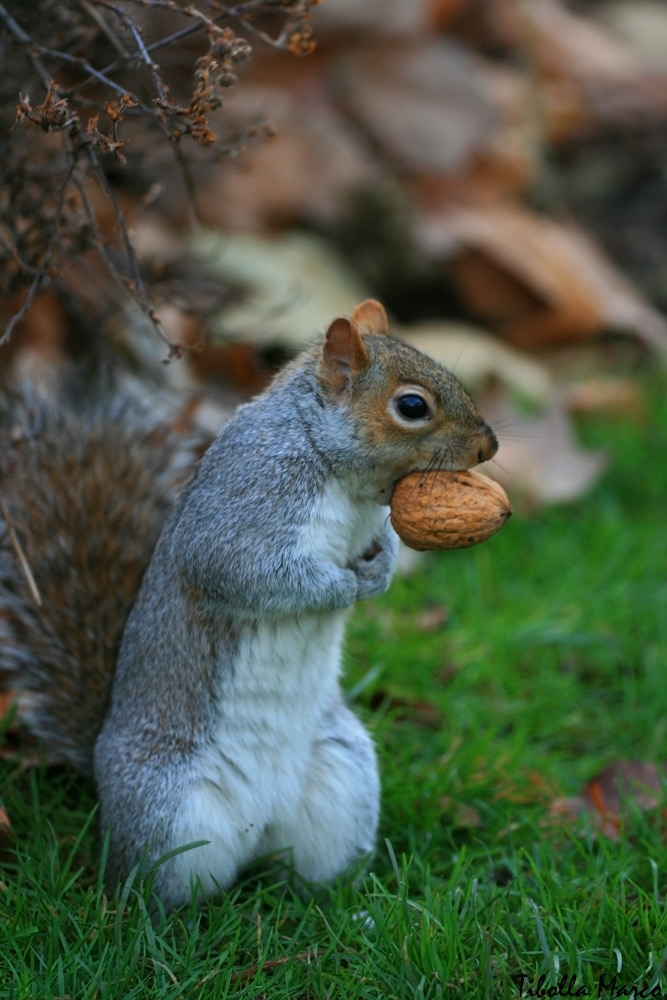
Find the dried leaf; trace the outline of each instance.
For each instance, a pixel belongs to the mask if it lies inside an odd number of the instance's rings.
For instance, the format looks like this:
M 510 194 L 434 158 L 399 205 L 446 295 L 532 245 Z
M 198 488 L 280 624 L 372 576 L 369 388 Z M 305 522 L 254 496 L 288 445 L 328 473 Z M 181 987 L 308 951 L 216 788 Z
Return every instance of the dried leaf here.
M 0 801 L 0 854 L 8 847 L 9 847 L 13 839 L 13 831 L 9 816 L 3 804 Z
M 482 817 L 479 811 L 474 807 L 466 803 L 458 803 L 454 810 L 453 823 L 456 828 L 465 829 L 473 829 L 483 827 L 484 825 Z
M 576 89 L 578 103 L 590 126 L 606 124 L 636 125 L 637 120 L 644 121 L 649 117 L 663 119 L 667 111 L 667 76 L 654 68 L 639 54 L 603 26 L 591 18 L 571 12 L 558 0 L 532 0 L 521 5 L 516 27 L 516 40 L 530 50 L 539 74 L 546 80 L 565 82 Z
M 314 236 L 294 233 L 276 239 L 239 235 L 231 237 L 210 233 L 199 236 L 194 248 L 206 261 L 209 269 L 219 271 L 227 281 L 248 287 L 248 296 L 242 305 L 225 308 L 216 325 L 219 332 L 231 340 L 246 340 L 254 344 L 280 345 L 291 350 L 303 348 L 317 332 L 325 329 L 332 316 L 350 314 L 357 303 L 370 296 L 326 242 Z
M 526 73 L 525 68 L 516 68 L 489 62 L 487 72 L 493 77 L 495 93 L 505 125 L 505 131 L 515 137 L 515 142 L 521 146 L 524 157 L 529 157 L 533 163 L 528 177 L 537 176 L 543 167 L 544 145 L 545 139 L 555 143 L 561 143 L 581 133 L 589 123 L 588 109 L 583 106 L 578 90 L 570 81 L 559 79 L 536 79 L 534 74 Z
M 400 336 L 413 346 L 452 370 L 468 389 L 476 395 L 490 380 L 499 382 L 537 404 L 544 404 L 553 396 L 555 389 L 553 380 L 547 368 L 537 360 L 530 358 L 486 333 L 483 329 L 466 324 L 442 321 L 428 321 L 400 328 Z
M 16 701 L 16 696 L 14 692 L 10 691 L 0 690 L 0 721 L 4 720 L 11 712 Z
M 621 815 L 624 803 L 631 801 L 639 808 L 644 810 L 654 808 L 659 804 L 664 792 L 667 775 L 667 763 L 661 764 L 639 761 L 619 761 L 610 765 L 589 782 L 584 791 L 584 798 L 590 807 L 606 815 Z
M 466 6 L 471 5 L 471 0 L 412 0 L 408 3 L 403 0 L 383 0 L 380 6 L 376 0 L 338 0 L 333 4 L 322 3 L 313 13 L 313 23 L 318 37 L 323 37 L 343 31 L 348 32 L 372 31 L 374 36 L 380 34 L 396 37 L 420 32 L 431 27 L 442 30 L 456 18 Z
M 18 377 L 24 375 L 29 376 L 33 366 L 47 368 L 58 363 L 62 358 L 68 342 L 68 318 L 61 302 L 55 293 L 47 290 L 36 297 L 28 313 L 17 329 L 17 335 L 2 347 L 2 366 L 14 365 Z M 4 327 L 11 316 L 17 313 L 25 300 L 25 292 L 0 302 L 0 328 Z
M 265 972 L 279 967 L 284 965 L 301 962 L 307 964 L 311 964 L 316 954 L 309 949 L 303 952 L 265 960 L 259 965 L 253 965 L 246 968 L 233 971 L 231 977 L 233 981 L 238 981 L 245 982 L 254 978 L 261 972 Z
M 627 45 L 643 62 L 645 66 L 659 70 L 667 70 L 667 8 L 663 0 L 634 0 L 630 3 L 626 0 L 613 0 L 595 7 L 595 17 Z
M 436 632 L 441 630 L 448 623 L 449 617 L 449 609 L 443 605 L 435 605 L 426 609 L 418 614 L 415 620 L 415 626 L 418 631 L 424 633 Z
M 0 805 L 0 837 L 5 836 L 11 832 L 11 824 L 7 812 L 1 802 Z
M 413 699 L 395 695 L 383 689 L 374 691 L 369 703 L 371 709 L 387 708 L 392 711 L 395 722 L 408 722 L 416 726 L 427 729 L 440 729 L 443 724 L 443 715 L 439 708 L 432 703 L 423 699 Z
M 58 766 L 66 762 L 62 755 L 52 752 L 42 752 L 37 749 L 26 751 L 26 737 L 20 746 L 11 741 L 0 744 L 0 759 L 18 763 L 19 771 L 23 772 L 45 766 Z
M 452 208 L 424 217 L 417 225 L 417 238 L 427 254 L 448 256 L 460 290 L 470 308 L 518 348 L 538 350 L 554 344 L 579 343 L 611 330 L 634 333 L 640 340 L 667 359 L 667 321 L 640 298 L 640 294 L 617 271 L 591 237 L 572 224 L 561 223 L 509 203 L 473 207 Z
M 249 144 L 238 162 L 226 161 L 198 185 L 197 202 L 200 213 L 210 226 L 226 231 L 262 231 L 307 219 L 330 225 L 340 219 L 346 209 L 350 190 L 376 182 L 379 170 L 366 145 L 326 98 L 322 82 L 315 76 L 311 81 L 285 80 L 286 87 L 292 84 L 293 92 L 278 87 L 273 79 L 268 86 L 246 86 L 235 91 L 226 105 L 226 113 L 235 115 L 239 122 L 269 118 L 277 134 L 268 141 Z
M 528 417 L 518 409 L 509 392 L 499 384 L 491 387 L 478 398 L 480 408 L 491 425 L 497 428 L 500 445 L 497 460 L 493 460 L 493 476 L 514 494 L 519 490 L 533 504 L 568 502 L 587 492 L 607 464 L 607 457 L 602 451 L 585 451 L 576 443 L 570 419 L 562 402 L 555 397 L 538 414 Z
M 576 413 L 603 413 L 613 416 L 629 417 L 635 420 L 643 420 L 646 415 L 646 403 L 640 387 L 636 382 L 628 378 L 615 378 L 611 376 L 599 376 L 580 380 L 568 387 L 563 394 L 563 401 L 569 411 Z
M 62 757 L 49 751 L 42 751 L 37 748 L 37 742 L 33 735 L 21 725 L 20 700 L 16 692 L 3 688 L 0 692 L 0 722 L 5 721 L 4 740 L 0 741 L 0 760 L 17 762 L 20 771 L 30 770 L 45 764 L 49 765 L 62 763 Z M 9 726 L 6 722 L 7 717 L 16 710 L 16 714 Z M 0 678 L 4 682 L 5 678 Z
M 426 39 L 402 39 L 401 44 L 367 47 L 341 61 L 338 82 L 338 96 L 346 108 L 396 165 L 415 172 L 458 173 L 490 142 L 499 119 L 490 84 L 485 80 L 485 64 L 461 46 L 449 40 Z
M 638 761 L 619 761 L 610 765 L 588 782 L 580 796 L 556 799 L 551 803 L 550 816 L 556 819 L 574 820 L 589 815 L 594 821 L 598 832 L 611 839 L 618 839 L 620 829 L 628 814 L 629 804 L 643 811 L 656 809 L 665 799 L 665 783 L 667 779 L 667 763 L 660 764 Z

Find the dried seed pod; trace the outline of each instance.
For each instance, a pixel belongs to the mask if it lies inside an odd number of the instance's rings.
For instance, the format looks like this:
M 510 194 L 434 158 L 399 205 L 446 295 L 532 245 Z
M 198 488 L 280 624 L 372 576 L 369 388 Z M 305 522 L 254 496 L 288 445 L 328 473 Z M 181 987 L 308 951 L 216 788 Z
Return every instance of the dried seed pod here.
M 392 525 L 403 542 L 413 549 L 426 550 L 461 548 L 471 546 L 486 540 L 501 528 L 512 513 L 511 506 L 503 488 L 496 482 L 473 470 L 459 471 L 436 471 L 411 473 L 397 482 L 390 504 Z

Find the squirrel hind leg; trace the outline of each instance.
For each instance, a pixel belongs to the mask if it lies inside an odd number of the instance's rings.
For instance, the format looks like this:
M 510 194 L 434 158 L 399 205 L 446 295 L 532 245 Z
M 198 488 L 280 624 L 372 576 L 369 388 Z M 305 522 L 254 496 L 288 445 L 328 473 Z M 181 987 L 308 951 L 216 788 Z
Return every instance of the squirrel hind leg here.
M 296 875 L 310 884 L 326 884 L 373 854 L 378 826 L 380 789 L 375 749 L 370 736 L 355 715 L 341 702 L 325 716 L 309 762 L 307 779 L 295 808 L 290 813 L 268 827 L 259 845 L 260 855 L 287 852 Z

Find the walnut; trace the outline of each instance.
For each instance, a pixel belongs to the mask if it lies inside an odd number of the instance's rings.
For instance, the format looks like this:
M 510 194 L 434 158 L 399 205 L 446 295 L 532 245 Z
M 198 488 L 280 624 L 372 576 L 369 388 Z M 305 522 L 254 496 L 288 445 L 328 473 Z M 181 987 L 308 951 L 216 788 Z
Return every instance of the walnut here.
M 501 528 L 512 513 L 512 509 L 504 490 L 499 484 L 476 471 L 436 471 L 411 473 L 397 482 L 390 504 L 392 525 L 403 542 L 413 549 L 424 550 L 463 548 L 485 541 Z

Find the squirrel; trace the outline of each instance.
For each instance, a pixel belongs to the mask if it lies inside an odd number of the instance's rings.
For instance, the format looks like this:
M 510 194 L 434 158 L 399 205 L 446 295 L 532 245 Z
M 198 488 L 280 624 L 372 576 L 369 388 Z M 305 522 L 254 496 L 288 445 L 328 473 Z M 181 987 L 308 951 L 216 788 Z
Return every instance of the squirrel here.
M 340 693 L 341 651 L 346 616 L 353 603 L 385 592 L 395 570 L 398 543 L 387 509 L 395 481 L 414 470 L 468 468 L 495 455 L 497 438 L 453 373 L 390 334 L 384 307 L 368 299 L 280 371 L 265 392 L 239 407 L 199 459 L 196 435 L 180 434 L 126 403 L 100 402 L 98 412 L 35 416 L 29 424 L 10 404 L 0 427 L 8 441 L 0 465 L 0 684 L 17 691 L 20 716 L 48 747 L 96 780 L 102 831 L 108 831 L 106 882 L 116 885 L 136 869 L 152 873 L 154 890 L 166 909 L 225 890 L 250 864 L 278 852 L 288 851 L 294 871 L 308 883 L 326 883 L 372 853 L 379 819 L 379 777 L 373 741 Z M 17 539 L 33 580 L 18 566 Z

